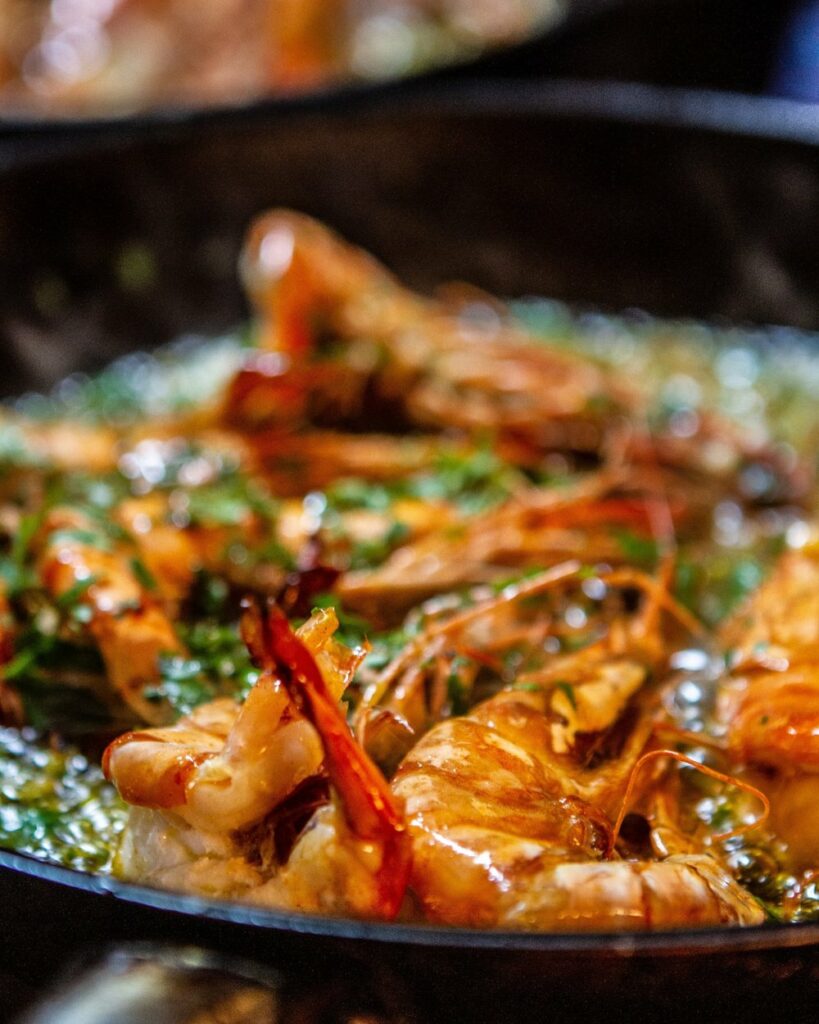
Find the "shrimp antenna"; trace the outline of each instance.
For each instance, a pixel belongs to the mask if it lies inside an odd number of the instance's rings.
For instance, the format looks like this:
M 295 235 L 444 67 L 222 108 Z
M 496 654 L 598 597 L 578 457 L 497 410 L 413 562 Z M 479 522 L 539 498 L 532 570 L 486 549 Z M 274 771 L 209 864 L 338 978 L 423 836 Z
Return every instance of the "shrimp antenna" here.
M 677 548 L 676 533 L 666 486 L 659 471 L 659 463 L 655 441 L 646 424 L 649 443 L 649 460 L 657 476 L 658 494 L 647 496 L 645 502 L 649 526 L 660 557 L 657 582 L 659 589 L 653 593 L 649 592 L 643 619 L 643 627 L 646 635 L 657 629 L 661 608 L 660 594 L 664 593 L 669 599 L 675 569 Z M 677 605 L 675 601 L 672 614 L 676 614 Z
M 535 576 L 504 588 L 501 593 L 453 615 L 444 621 L 429 626 L 409 643 L 403 649 L 382 671 L 380 675 L 364 694 L 358 712 L 380 703 L 396 676 L 435 638 L 455 632 L 499 607 L 508 605 L 557 587 L 569 580 L 577 578 L 582 568 L 580 561 L 572 560 L 555 566 Z
M 647 493 L 644 498 L 647 522 L 659 556 L 658 577 L 653 587 L 641 586 L 648 598 L 642 616 L 644 633 L 648 634 L 656 630 L 660 611 L 664 608 L 695 634 L 702 632 L 702 628 L 691 615 L 670 597 L 677 552 L 676 532 L 667 488 L 660 472 L 656 443 L 648 424 L 642 416 L 647 448 L 646 462 L 654 471 L 657 487 L 656 493 Z M 616 445 L 609 453 L 612 467 L 622 472 L 627 471 L 628 446 L 633 437 L 633 426 L 629 424 L 624 431 L 617 434 L 614 439 Z
M 682 729 L 666 721 L 659 721 L 654 724 L 653 731 L 654 736 L 664 735 L 668 739 L 672 739 L 684 744 L 706 748 L 722 755 L 726 754 L 727 748 L 724 742 L 711 736 L 707 736 L 701 733 Z
M 673 555 L 669 554 L 664 560 L 660 572 L 660 579 L 656 579 L 646 573 L 632 568 L 618 569 L 599 575 L 602 581 L 612 586 L 632 587 L 641 590 L 652 598 L 656 606 L 671 615 L 689 632 L 695 636 L 703 636 L 706 632 L 705 627 L 693 614 L 671 595 L 668 588 L 670 571 L 673 570 Z
M 770 815 L 770 802 L 767 796 L 759 789 L 742 780 L 709 767 L 682 753 L 668 749 L 658 749 L 643 754 L 637 761 L 631 771 L 619 813 L 612 831 L 611 848 L 614 849 L 631 800 L 637 777 L 642 767 L 650 760 L 665 757 L 669 757 L 727 785 L 731 785 L 756 798 L 761 804 L 763 809 L 761 815 L 755 820 L 723 833 L 713 834 L 712 839 L 719 842 L 745 834 L 761 826 Z
M 665 555 L 676 552 L 677 542 L 673 516 L 666 483 L 661 474 L 656 440 L 643 409 L 642 414 L 636 413 L 640 421 L 641 437 L 646 446 L 644 462 L 654 470 L 657 489 L 656 493 L 646 495 L 645 502 L 647 517 L 652 536 L 658 547 L 659 552 Z M 635 439 L 635 423 L 627 422 L 619 429 L 614 430 L 606 446 L 608 450 L 606 456 L 608 469 L 621 474 L 627 479 L 630 466 L 629 457 L 629 447 Z

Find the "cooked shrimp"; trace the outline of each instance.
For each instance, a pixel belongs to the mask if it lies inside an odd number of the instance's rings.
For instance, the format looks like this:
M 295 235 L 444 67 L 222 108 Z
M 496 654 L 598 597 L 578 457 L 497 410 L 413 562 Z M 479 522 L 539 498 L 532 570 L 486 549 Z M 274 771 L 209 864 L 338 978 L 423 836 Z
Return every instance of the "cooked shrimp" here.
M 720 718 L 725 723 L 728 745 L 734 759 L 742 763 L 762 764 L 788 772 L 819 771 L 819 548 L 815 545 L 783 554 L 768 578 L 723 627 L 719 638 L 728 655 L 730 671 L 720 690 Z
M 265 648 L 268 662 L 274 665 L 293 698 L 321 735 L 325 753 L 325 765 L 339 802 L 319 811 L 297 843 L 282 873 L 270 881 L 262 897 L 302 910 L 337 912 L 390 919 L 399 912 L 405 895 L 409 871 L 410 847 L 402 810 L 383 777 L 354 739 L 308 648 L 293 634 L 284 616 L 273 606 L 268 617 Z
M 605 638 L 578 652 L 556 656 L 462 716 L 438 723 L 415 744 L 398 769 L 392 788 L 405 805 L 413 849 L 411 885 L 429 918 L 452 924 L 562 929 L 646 928 L 722 922 L 757 923 L 763 915 L 712 856 L 682 853 L 657 862 L 604 861 L 613 846 L 612 824 L 626 784 L 650 738 L 657 708 L 648 682 L 664 665 L 657 629 L 661 592 L 638 574 L 610 575 L 609 585 L 643 585 L 648 589 L 642 614 L 632 620 L 614 619 Z M 543 575 L 538 588 L 557 587 L 570 578 L 565 569 Z
M 38 566 L 43 585 L 57 599 L 79 589 L 79 601 L 92 611 L 87 630 L 98 646 L 106 668 L 106 674 L 115 692 L 145 721 L 161 721 L 165 713 L 162 706 L 147 699 L 144 693 L 146 685 L 159 680 L 159 655 L 166 653 L 181 653 L 183 649 L 170 619 L 158 599 L 138 576 L 127 551 L 99 547 L 84 537 L 91 524 L 76 510 L 56 508 L 46 517 Z
M 306 494 L 312 488 L 321 488 L 340 478 L 353 477 L 376 481 L 395 480 L 414 472 L 430 468 L 441 455 L 466 451 L 466 447 L 434 436 L 400 437 L 369 433 L 365 435 L 316 430 L 306 434 L 263 433 L 253 440 L 261 466 L 278 495 Z
M 698 505 L 713 504 L 714 489 L 741 494 L 741 469 L 756 462 L 770 470 L 771 488 L 764 501 L 805 497 L 807 479 L 801 467 L 795 471 L 765 438 L 755 437 L 714 415 L 699 416 L 694 433 L 681 436 L 669 427 L 651 433 L 645 425 L 649 401 L 631 381 L 591 360 L 547 344 L 515 325 L 497 303 L 478 302 L 487 315 L 475 317 L 475 302 L 459 308 L 445 302 L 425 299 L 405 288 L 368 254 L 350 245 L 307 216 L 276 209 L 255 221 L 241 257 L 244 282 L 260 317 L 260 343 L 266 353 L 238 375 L 226 398 L 225 419 L 243 428 L 288 428 L 303 422 L 360 423 L 365 414 L 369 430 L 386 408 L 391 429 L 403 419 L 412 425 L 495 437 L 540 453 L 556 451 L 604 456 L 628 417 L 633 425 L 622 451 L 629 463 L 646 467 L 656 477 L 658 464 L 674 489 L 685 495 L 687 478 L 693 477 Z M 334 346 L 331 358 L 320 352 L 325 342 Z
M 253 224 L 242 262 L 245 284 L 262 317 L 262 346 L 282 354 L 282 374 L 274 387 L 285 412 L 338 406 L 339 396 L 363 395 L 368 381 L 376 382 L 377 399 L 369 387 L 369 406 L 380 400 L 392 403 L 393 419 L 401 407 L 416 423 L 475 431 L 506 430 L 528 434 L 542 447 L 597 451 L 601 445 L 604 426 L 618 409 L 633 403 L 629 389 L 588 360 L 536 344 L 523 331 L 501 321 L 483 325 L 449 313 L 444 305 L 420 298 L 404 288 L 369 255 L 345 243 L 312 219 L 287 211 L 273 211 Z M 343 362 L 344 386 L 339 391 L 339 362 L 315 365 L 306 374 L 303 366 L 324 334 L 342 339 L 352 348 Z
M 354 742 L 336 703 L 363 655 L 343 647 L 331 638 L 338 624 L 333 612 L 317 612 L 294 636 L 280 612 L 272 609 L 266 621 L 251 611 L 245 619 L 245 637 L 262 674 L 243 705 L 221 700 L 202 707 L 172 728 L 126 734 L 107 749 L 104 769 L 133 808 L 118 860 L 118 869 L 124 877 L 170 887 L 249 898 L 256 902 L 305 910 L 343 911 L 368 916 L 394 917 L 403 899 L 407 869 L 406 844 L 402 818 L 383 779 Z M 283 866 L 263 852 L 274 824 L 271 816 L 289 795 L 324 768 L 336 790 L 340 802 L 318 810 Z
M 456 925 L 570 930 L 645 929 L 716 923 L 759 924 L 765 914 L 711 855 L 686 853 L 668 856 L 667 833 L 661 861 L 603 860 L 611 844 L 611 822 L 597 807 L 576 797 L 559 796 L 567 776 L 555 777 L 550 757 L 539 756 L 538 742 L 548 741 L 548 727 L 541 712 L 524 703 L 502 702 L 494 706 L 489 701 L 467 717 L 437 726 L 421 739 L 399 770 L 393 789 L 405 802 L 411 838 L 413 859 L 410 883 L 430 919 Z
M 721 630 L 720 639 L 727 653 L 730 668 L 719 689 L 717 715 L 724 729 L 729 755 L 770 797 L 772 829 L 787 851 L 785 858 L 795 870 L 815 869 L 819 863 L 819 806 L 815 798 L 819 768 L 819 548 L 814 541 L 802 549 L 784 553 L 769 576 L 744 605 L 739 608 Z
M 129 732 L 110 745 L 106 753 L 105 769 L 125 800 L 133 805 L 170 809 L 192 826 L 203 831 L 236 831 L 262 818 L 304 779 L 318 771 L 322 761 L 321 744 L 313 728 L 303 717 L 295 716 L 287 690 L 268 672 L 262 674 L 242 706 L 225 697 L 200 707 L 171 727 Z M 311 646 L 337 699 L 347 684 L 359 657 L 331 639 L 338 623 L 332 611 L 320 611 L 301 627 L 300 633 Z
M 508 575 L 510 570 L 549 566 L 582 557 L 588 564 L 620 564 L 623 560 L 623 548 L 618 542 L 617 529 L 631 529 L 651 542 L 652 500 L 621 491 L 619 474 L 604 470 L 584 478 L 574 486 L 558 489 L 523 488 L 500 506 L 482 514 L 450 520 L 451 527 L 445 534 L 437 530 L 400 547 L 377 568 L 346 573 L 337 589 L 346 604 L 380 623 L 433 594 L 451 591 L 467 585 L 491 582 Z

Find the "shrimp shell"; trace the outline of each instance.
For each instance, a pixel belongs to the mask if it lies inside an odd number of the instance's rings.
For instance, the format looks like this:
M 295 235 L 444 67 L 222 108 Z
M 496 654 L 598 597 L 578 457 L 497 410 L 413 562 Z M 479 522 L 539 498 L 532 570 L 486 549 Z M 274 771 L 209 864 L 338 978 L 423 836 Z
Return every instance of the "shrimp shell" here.
M 736 763 L 766 765 L 787 772 L 819 772 L 819 551 L 814 547 L 783 554 L 767 579 L 724 625 L 720 635 L 722 646 L 729 651 L 730 671 L 721 686 L 718 702 L 718 716 L 725 725 L 729 749 Z

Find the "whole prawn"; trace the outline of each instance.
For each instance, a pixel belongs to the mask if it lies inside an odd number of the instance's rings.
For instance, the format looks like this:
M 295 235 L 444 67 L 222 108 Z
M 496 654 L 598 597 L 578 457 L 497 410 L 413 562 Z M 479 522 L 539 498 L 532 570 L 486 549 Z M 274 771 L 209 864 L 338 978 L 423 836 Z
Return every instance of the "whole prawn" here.
M 697 434 L 680 438 L 671 430 L 648 431 L 648 398 L 625 377 L 581 355 L 545 343 L 514 323 L 504 310 L 482 296 L 477 305 L 489 315 L 475 317 L 475 301 L 457 304 L 423 298 L 404 287 L 369 254 L 347 243 L 318 222 L 289 210 L 273 210 L 255 220 L 247 237 L 241 264 L 245 287 L 259 314 L 261 354 L 237 374 L 225 397 L 223 419 L 232 426 L 257 432 L 253 443 L 275 462 L 283 433 L 304 422 L 360 425 L 364 415 L 369 431 L 380 418 L 394 428 L 397 419 L 422 428 L 457 430 L 469 437 L 492 435 L 502 444 L 515 444 L 535 460 L 545 452 L 604 457 L 623 426 L 625 416 L 636 425 L 623 450 L 629 461 L 656 481 L 659 466 L 669 485 L 690 498 L 708 477 L 707 497 L 712 505 L 714 487 L 741 495 L 741 470 L 754 462 L 764 465 L 776 481 L 777 500 L 805 496 L 805 472 L 791 469 L 769 441 L 741 431 L 717 416 L 699 417 Z M 329 359 L 321 349 L 333 345 Z
M 401 286 L 378 262 L 362 251 L 349 246 L 317 222 L 293 212 L 277 210 L 255 221 L 246 244 L 242 264 L 246 289 L 262 316 L 261 348 L 281 353 L 282 372 L 266 384 L 275 401 L 265 403 L 273 416 L 304 409 L 361 412 L 349 406 L 350 395 L 374 401 L 370 380 L 383 401 L 391 402 L 394 416 L 399 405 L 417 423 L 476 431 L 491 429 L 530 432 L 546 447 L 576 446 L 583 450 L 599 446 L 603 419 L 594 411 L 594 397 L 609 411 L 629 402 L 626 388 L 590 361 L 533 343 L 526 333 L 506 324 L 489 328 L 467 322 L 440 303 L 421 298 Z M 257 372 L 253 367 L 237 379 L 227 407 L 234 422 L 265 405 L 253 385 Z M 322 334 L 333 335 L 356 347 L 356 339 L 368 340 L 355 357 L 323 367 L 320 362 L 308 367 Z M 340 393 L 339 372 L 344 373 L 343 397 Z
M 662 593 L 637 574 L 611 574 L 607 585 L 649 586 L 644 613 L 633 621 L 613 621 L 606 638 L 579 652 L 558 656 L 461 716 L 436 724 L 408 753 L 396 773 L 392 788 L 405 805 L 412 846 L 411 886 L 430 919 L 457 925 L 570 930 L 644 929 L 715 923 L 755 924 L 765 915 L 713 856 L 699 851 L 672 829 L 655 823 L 651 838 L 659 860 L 611 860 L 615 835 L 611 825 L 626 786 L 652 734 L 656 707 L 647 683 L 663 664 L 655 628 Z M 596 736 L 601 763 L 584 764 L 578 747 L 582 734 Z M 566 581 L 567 566 L 541 577 L 538 586 L 556 586 Z M 611 753 L 605 754 L 606 737 L 613 741 Z

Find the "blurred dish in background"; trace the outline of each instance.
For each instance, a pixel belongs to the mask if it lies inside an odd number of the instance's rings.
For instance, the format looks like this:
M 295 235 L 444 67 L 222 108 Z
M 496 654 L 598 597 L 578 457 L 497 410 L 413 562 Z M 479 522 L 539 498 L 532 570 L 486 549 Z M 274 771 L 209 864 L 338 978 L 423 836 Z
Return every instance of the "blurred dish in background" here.
M 193 0 L 6 0 L 0 7 L 0 113 L 54 116 L 126 113 L 159 105 L 208 105 L 247 101 L 270 94 L 293 93 L 340 82 L 390 79 L 473 57 L 490 47 L 518 42 L 562 18 L 565 0 L 213 0 L 206 4 Z

